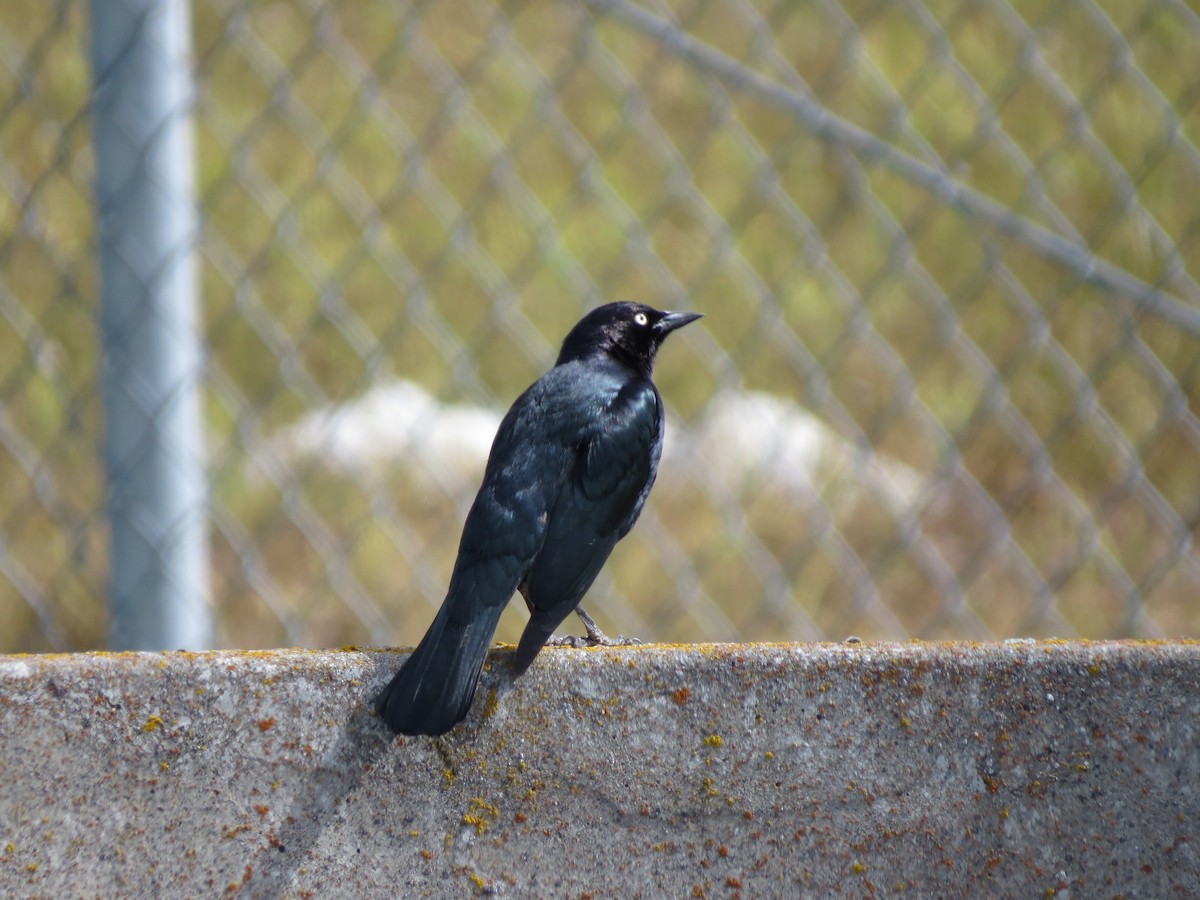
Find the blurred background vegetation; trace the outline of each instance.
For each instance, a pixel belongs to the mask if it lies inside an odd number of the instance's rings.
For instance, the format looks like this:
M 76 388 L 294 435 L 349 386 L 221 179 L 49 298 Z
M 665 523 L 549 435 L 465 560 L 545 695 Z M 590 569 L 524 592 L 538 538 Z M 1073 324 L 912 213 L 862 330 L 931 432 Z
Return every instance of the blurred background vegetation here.
M 701 58 L 659 41 L 607 3 L 366 2 L 195 0 L 196 130 L 212 533 L 212 592 L 221 647 L 415 643 L 440 600 L 483 459 L 460 478 L 403 443 L 366 464 L 340 465 L 330 451 L 296 448 L 297 427 L 325 421 L 386 385 L 408 381 L 433 398 L 431 417 L 463 406 L 499 412 L 552 362 L 563 334 L 588 307 L 619 298 L 703 312 L 706 318 L 666 345 L 656 379 L 668 405 L 673 457 L 638 528 L 618 549 L 587 604 L 603 627 L 656 640 L 1200 636 L 1200 331 L 1200 130 L 1200 15 L 1186 3 L 800 2 L 669 0 L 640 8 L 717 53 Z M 86 3 L 7 0 L 0 9 L 0 652 L 104 647 L 107 568 Z M 1184 314 L 1173 320 L 933 194 L 885 162 L 885 147 L 986 197 L 1165 296 Z M 875 144 L 855 147 L 730 79 L 731 70 L 768 82 L 861 129 Z M 817 460 L 797 453 L 796 430 L 821 438 Z M 774 404 L 765 419 L 737 402 L 762 393 Z M 514 604 L 499 637 L 514 640 L 525 614 Z M 748 464 L 724 460 L 745 442 Z

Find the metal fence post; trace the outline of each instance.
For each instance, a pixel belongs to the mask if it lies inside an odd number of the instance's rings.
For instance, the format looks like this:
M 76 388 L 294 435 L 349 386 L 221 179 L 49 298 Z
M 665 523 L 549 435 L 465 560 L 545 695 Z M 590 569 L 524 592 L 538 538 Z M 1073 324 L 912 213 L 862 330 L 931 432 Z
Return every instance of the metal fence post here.
M 199 397 L 202 363 L 197 323 L 197 292 L 194 250 L 199 225 L 193 186 L 189 5 L 186 0 L 94 0 L 92 7 L 92 47 L 95 93 L 93 114 L 97 172 L 96 185 L 102 277 L 103 389 L 106 412 L 107 509 L 111 529 L 110 644 L 117 649 L 201 648 L 211 644 L 211 628 L 207 571 L 206 504 Z

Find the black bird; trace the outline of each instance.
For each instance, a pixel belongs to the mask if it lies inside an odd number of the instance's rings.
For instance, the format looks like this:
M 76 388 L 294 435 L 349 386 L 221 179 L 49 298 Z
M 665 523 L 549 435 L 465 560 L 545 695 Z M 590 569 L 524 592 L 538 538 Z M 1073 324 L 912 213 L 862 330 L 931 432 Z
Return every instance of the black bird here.
M 517 399 L 502 421 L 492 446 L 481 487 L 467 517 L 447 595 L 423 640 L 375 701 L 377 711 L 394 733 L 434 735 L 445 733 L 467 715 L 501 612 L 518 589 L 531 613 L 512 662 L 515 676 L 525 671 L 555 630 L 574 609 L 582 617 L 591 643 L 610 643 L 578 604 L 615 546 L 636 522 L 656 476 L 663 444 L 663 404 L 651 377 L 657 350 L 669 333 L 701 317 L 697 313 L 665 312 L 637 303 L 613 303 L 597 308 L 582 318 L 565 338 L 555 366 Z

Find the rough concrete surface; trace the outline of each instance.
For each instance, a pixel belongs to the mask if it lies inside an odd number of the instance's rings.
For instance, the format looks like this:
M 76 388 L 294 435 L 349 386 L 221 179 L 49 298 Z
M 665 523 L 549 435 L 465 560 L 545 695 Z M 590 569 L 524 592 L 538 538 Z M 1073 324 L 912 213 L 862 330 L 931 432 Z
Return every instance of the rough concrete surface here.
M 472 717 L 444 738 L 392 739 L 369 711 L 369 700 L 404 657 L 393 651 L 119 654 L 0 657 L 0 896 L 405 896 L 636 897 L 959 896 L 1195 897 L 1200 886 L 1200 643 L 1014 643 L 993 644 L 730 645 L 546 651 L 515 684 L 506 676 L 508 650 L 494 651 Z

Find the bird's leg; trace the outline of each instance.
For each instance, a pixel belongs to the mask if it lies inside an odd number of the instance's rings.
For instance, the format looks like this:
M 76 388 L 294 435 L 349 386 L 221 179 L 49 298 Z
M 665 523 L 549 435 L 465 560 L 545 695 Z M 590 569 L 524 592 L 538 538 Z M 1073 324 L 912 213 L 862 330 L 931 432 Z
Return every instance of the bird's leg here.
M 588 646 L 624 646 L 643 643 L 638 639 L 619 635 L 614 638 L 608 637 L 585 610 L 581 605 L 574 610 L 584 625 L 587 634 L 584 640 Z
M 586 631 L 586 637 L 580 637 L 575 635 L 553 636 L 546 641 L 546 646 L 563 646 L 577 648 L 592 646 L 625 646 L 643 643 L 640 639 L 627 637 L 621 634 L 612 639 L 605 634 L 581 605 L 576 607 L 575 611 L 583 623 Z M 534 607 L 526 595 L 526 586 L 522 584 L 519 590 L 531 615 L 534 611 Z
M 585 628 L 587 635 L 587 640 L 591 643 L 598 645 L 606 645 L 610 640 L 581 605 L 576 607 L 575 612 L 582 622 Z

